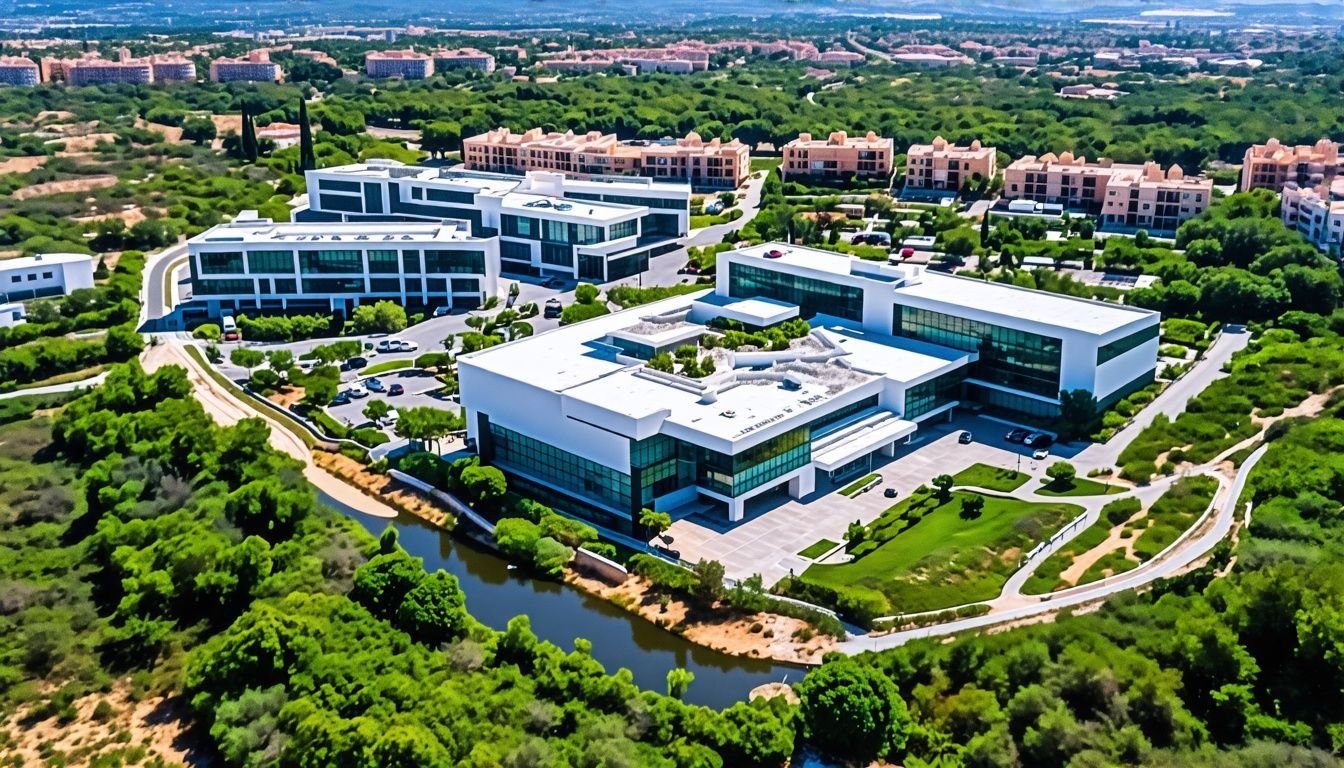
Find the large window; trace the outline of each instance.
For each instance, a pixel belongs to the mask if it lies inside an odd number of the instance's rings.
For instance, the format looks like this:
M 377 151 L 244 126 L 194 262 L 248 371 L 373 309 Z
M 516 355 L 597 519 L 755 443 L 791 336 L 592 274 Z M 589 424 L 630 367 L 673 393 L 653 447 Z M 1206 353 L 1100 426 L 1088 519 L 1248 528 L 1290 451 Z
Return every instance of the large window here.
M 371 250 L 367 252 L 368 267 L 369 273 L 388 274 L 395 274 L 399 272 L 399 256 L 396 250 Z
M 319 193 L 318 198 L 320 210 L 339 211 L 353 213 L 364 213 L 361 199 L 357 197 Z
M 589 245 L 599 243 L 605 240 L 603 227 L 599 226 L 580 224 L 569 224 L 569 242 L 581 245 Z
M 294 269 L 293 252 L 288 250 L 267 250 L 265 251 L 249 251 L 246 256 L 249 273 L 293 273 Z
M 299 251 L 301 272 L 305 274 L 358 274 L 364 271 L 361 253 L 356 250 L 325 250 L 321 251 Z
M 427 200 L 439 202 L 457 203 L 471 205 L 475 203 L 475 194 L 471 192 L 448 190 L 433 188 L 429 188 L 425 193 Z
M 697 483 L 705 488 L 730 496 L 738 496 L 803 466 L 811 461 L 809 428 L 804 426 L 789 431 L 731 456 L 703 448 L 698 450 Z
M 958 369 L 938 376 L 932 379 L 910 387 L 906 390 L 904 408 L 902 418 L 912 420 L 929 412 L 960 399 L 962 382 L 964 381 L 966 372 L 964 368 Z
M 420 255 L 419 251 L 415 250 L 407 250 L 402 252 L 401 261 L 402 259 L 402 269 L 403 273 L 412 274 L 422 274 Z
M 425 272 L 438 274 L 457 273 L 485 274 L 485 256 L 483 251 L 467 250 L 426 250 L 424 254 L 425 260 Z
M 327 279 L 302 279 L 303 292 L 311 294 L 357 293 L 364 293 L 364 278 L 329 278 Z
M 894 312 L 893 335 L 920 340 L 965 351 L 979 352 L 979 360 L 971 366 L 971 377 L 993 384 L 1054 398 L 1059 395 L 1062 346 L 1060 339 L 913 307 L 897 305 Z
M 555 447 L 549 444 L 491 423 L 489 427 L 494 462 L 550 484 L 623 511 L 630 509 L 630 476 Z
M 574 267 L 573 251 L 570 246 L 559 244 L 543 243 L 541 247 L 541 260 L 544 264 L 560 266 L 570 269 Z
M 501 240 L 499 244 L 501 259 L 506 260 L 530 263 L 532 259 L 532 249 L 531 245 L 524 243 L 519 243 L 505 240 Z
M 856 402 L 845 406 L 812 420 L 809 424 L 812 436 L 815 439 L 844 426 L 848 419 L 854 415 L 877 406 L 879 401 L 879 396 L 875 394 Z
M 1096 363 L 1099 366 L 1136 348 L 1151 340 L 1156 339 L 1159 334 L 1160 326 L 1155 323 L 1152 325 L 1141 329 L 1121 338 L 1097 348 Z
M 609 239 L 613 240 L 637 235 L 638 226 L 638 222 L 635 220 L 614 223 L 609 229 Z
M 537 239 L 539 235 L 539 228 L 536 219 L 528 217 L 506 214 L 501 216 L 501 235 L 529 239 Z
M 849 320 L 861 321 L 863 313 L 863 293 L 860 288 L 837 284 L 734 262 L 729 267 L 729 295 L 741 299 L 764 297 L 797 305 L 803 318 L 810 318 L 818 314 L 826 314 Z
M 546 220 L 541 220 L 541 235 L 543 240 L 558 243 L 569 243 L 569 227 L 568 223 L 562 221 Z
M 239 294 L 250 295 L 254 292 L 254 282 L 250 279 L 224 279 L 220 280 L 198 280 L 193 283 L 193 295 L 235 295 Z
M 223 252 L 211 253 L 207 252 L 199 254 L 201 274 L 240 274 L 244 272 L 243 261 L 243 256 L 241 252 Z

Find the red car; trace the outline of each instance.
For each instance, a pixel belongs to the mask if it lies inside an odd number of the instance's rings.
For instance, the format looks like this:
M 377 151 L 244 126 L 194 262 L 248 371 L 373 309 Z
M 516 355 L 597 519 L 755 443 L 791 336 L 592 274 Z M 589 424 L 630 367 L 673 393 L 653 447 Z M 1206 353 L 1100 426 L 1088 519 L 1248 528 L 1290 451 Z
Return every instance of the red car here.
M 392 384 L 388 389 L 387 395 L 392 396 L 396 396 L 404 394 L 404 387 L 400 384 Z

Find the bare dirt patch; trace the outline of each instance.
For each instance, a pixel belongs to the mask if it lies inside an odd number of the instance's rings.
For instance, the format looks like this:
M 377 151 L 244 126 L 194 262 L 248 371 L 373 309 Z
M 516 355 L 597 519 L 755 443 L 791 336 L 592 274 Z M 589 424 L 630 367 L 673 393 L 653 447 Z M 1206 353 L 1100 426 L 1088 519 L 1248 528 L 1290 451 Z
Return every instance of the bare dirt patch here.
M 11 744 L 5 749 L 10 759 L 18 757 L 17 765 L 46 765 L 89 766 L 96 761 L 100 764 L 148 764 L 157 760 L 170 765 L 204 766 L 210 764 L 204 747 L 190 730 L 191 722 L 186 703 L 179 698 L 156 697 L 135 701 L 131 698 L 128 684 L 122 681 L 109 694 L 91 694 L 74 702 L 75 718 L 63 724 L 55 715 L 32 723 L 28 719 L 32 707 L 21 707 L 2 723 Z M 100 717 L 94 716 L 100 702 L 105 702 L 110 708 L 104 707 Z
M 15 191 L 12 196 L 14 200 L 25 200 L 40 197 L 59 194 L 84 192 L 114 186 L 117 182 L 117 177 L 110 175 L 98 175 L 73 179 L 50 182 L 28 186 Z
M 136 122 L 137 127 L 141 127 L 150 130 L 158 132 L 163 135 L 165 142 L 174 144 L 183 143 L 182 138 L 183 129 L 179 126 L 172 126 L 156 123 L 148 123 L 139 118 Z
M 19 174 L 27 173 L 43 166 L 49 158 L 46 156 L 26 156 L 24 157 L 14 157 L 6 158 L 0 162 L 0 174 L 18 173 Z
M 1146 517 L 1148 509 L 1144 508 L 1120 525 L 1113 527 L 1105 540 L 1091 549 L 1077 556 L 1067 569 L 1060 573 L 1059 579 L 1071 585 L 1076 585 L 1079 579 L 1099 560 L 1115 551 L 1123 550 L 1128 560 L 1139 561 L 1133 550 L 1134 544 L 1138 537 L 1132 532 L 1136 523 Z M 1131 535 L 1127 538 L 1123 538 L 1121 533 L 1131 529 Z
M 128 227 L 145 220 L 147 216 L 145 212 L 137 206 L 127 210 L 77 217 L 71 217 L 73 221 L 84 223 L 94 223 L 109 220 L 119 219 Z
M 572 571 L 566 571 L 565 582 L 624 608 L 659 626 L 681 635 L 691 642 L 733 655 L 807 664 L 820 663 L 824 654 L 834 646 L 834 638 L 816 632 L 803 620 L 774 614 L 760 613 L 747 615 L 732 613 L 721 606 L 707 612 L 679 600 L 669 600 L 665 608 L 650 583 L 636 576 L 616 585 Z
M 44 110 L 38 113 L 36 117 L 36 122 L 40 123 L 48 120 L 57 121 L 65 121 L 73 118 L 74 114 L 67 111 Z
M 72 154 L 93 152 L 99 142 L 114 142 L 119 136 L 115 133 L 89 133 L 87 134 L 56 140 L 52 140 L 64 144 L 64 150 L 59 154 L 63 156 Z
M 237 134 L 241 134 L 241 115 L 232 114 L 215 115 L 211 115 L 211 119 L 214 123 L 217 133 L 221 136 L 227 132 L 231 131 Z
M 325 471 L 338 477 L 367 494 L 394 508 L 413 515 L 445 530 L 453 529 L 456 518 L 428 495 L 384 475 L 372 472 L 362 464 L 342 454 L 318 450 L 313 452 L 313 462 Z

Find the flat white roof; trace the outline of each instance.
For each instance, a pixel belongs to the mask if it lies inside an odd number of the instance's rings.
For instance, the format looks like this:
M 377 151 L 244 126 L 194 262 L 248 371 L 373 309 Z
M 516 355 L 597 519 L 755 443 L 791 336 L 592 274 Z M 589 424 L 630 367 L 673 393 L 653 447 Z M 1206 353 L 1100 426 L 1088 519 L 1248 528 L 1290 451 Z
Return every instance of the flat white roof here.
M 0 270 L 5 270 L 85 262 L 92 262 L 94 257 L 86 254 L 68 253 L 48 253 L 34 256 L 0 259 Z
M 645 207 L 584 200 L 578 200 L 524 192 L 510 192 L 502 196 L 501 210 L 518 215 L 551 218 L 570 216 L 586 221 L 611 222 L 640 216 L 647 211 Z
M 341 244 L 355 247 L 406 242 L 437 243 L 477 241 L 482 239 L 471 235 L 469 227 L 466 223 L 455 220 L 417 223 L 407 222 L 318 222 L 293 223 L 241 217 L 233 222 L 216 226 L 190 239 L 190 244 L 249 243 L 322 244 L 331 248 Z
M 740 299 L 713 293 L 696 301 L 696 310 L 708 314 L 712 313 L 719 316 L 762 327 L 772 325 L 798 316 L 799 308 L 795 305 L 766 298 L 752 298 Z
M 861 386 L 886 378 L 910 383 L 957 367 L 969 360 L 969 353 L 836 325 L 817 327 L 812 337 L 795 343 L 803 348 L 787 352 L 735 353 L 735 367 L 729 369 L 725 350 L 701 351 L 721 359 L 719 372 L 703 380 L 667 376 L 648 371 L 643 363 L 625 364 L 603 340 L 637 324 L 637 318 L 667 315 L 689 308 L 697 294 L 674 297 L 462 356 L 461 363 L 560 394 L 589 408 L 635 420 L 660 416 L 662 433 L 693 440 L 721 449 L 784 422 L 802 423 L 827 404 Z M 811 360 L 768 367 L 774 355 Z M 673 324 L 673 331 L 696 326 Z
M 378 160 L 319 169 L 316 173 L 383 179 L 409 180 L 447 185 L 474 187 L 486 191 L 510 191 L 522 185 L 525 189 L 533 174 L 565 176 L 559 171 L 535 171 L 519 175 L 469 170 L 461 166 L 445 168 L 408 165 L 392 160 Z M 683 182 L 635 176 L 606 175 L 587 179 L 564 178 L 563 187 L 590 190 L 598 185 L 614 194 L 627 191 L 633 194 L 644 194 L 651 192 L 690 193 L 690 184 Z
M 1142 318 L 1157 315 L 1150 310 L 1019 287 L 1009 284 L 957 276 L 915 267 L 889 267 L 879 262 L 861 260 L 845 254 L 780 243 L 768 243 L 724 253 L 719 256 L 743 255 L 763 262 L 870 281 L 875 286 L 888 281 L 868 274 L 868 270 L 877 270 L 895 282 L 890 282 L 894 302 L 901 303 L 903 298 L 910 297 L 1098 335 L 1124 327 Z M 897 275 L 905 270 L 909 279 L 901 283 Z

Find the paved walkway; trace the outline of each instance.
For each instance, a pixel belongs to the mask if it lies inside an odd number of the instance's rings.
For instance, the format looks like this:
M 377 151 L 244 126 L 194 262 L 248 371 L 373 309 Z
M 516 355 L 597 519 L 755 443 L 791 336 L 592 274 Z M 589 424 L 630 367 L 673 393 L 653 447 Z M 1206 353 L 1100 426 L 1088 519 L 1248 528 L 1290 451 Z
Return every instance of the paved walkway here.
M 82 389 L 90 389 L 97 386 L 103 382 L 107 376 L 106 371 L 85 379 L 46 386 L 26 388 L 0 393 L 0 400 L 32 395 L 40 395 L 72 391 Z

